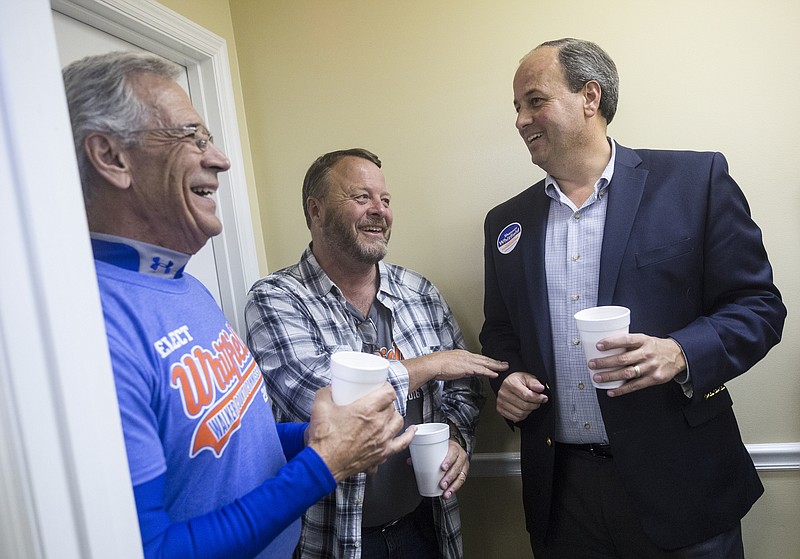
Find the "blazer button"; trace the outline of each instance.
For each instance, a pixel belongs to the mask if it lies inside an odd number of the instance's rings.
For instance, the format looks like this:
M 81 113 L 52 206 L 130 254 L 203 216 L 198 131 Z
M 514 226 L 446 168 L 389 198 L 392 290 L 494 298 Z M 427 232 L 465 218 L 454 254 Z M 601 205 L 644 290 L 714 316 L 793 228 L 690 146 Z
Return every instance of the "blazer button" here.
M 552 441 L 550 437 L 549 436 L 546 440 L 546 443 L 547 445 L 552 447 Z

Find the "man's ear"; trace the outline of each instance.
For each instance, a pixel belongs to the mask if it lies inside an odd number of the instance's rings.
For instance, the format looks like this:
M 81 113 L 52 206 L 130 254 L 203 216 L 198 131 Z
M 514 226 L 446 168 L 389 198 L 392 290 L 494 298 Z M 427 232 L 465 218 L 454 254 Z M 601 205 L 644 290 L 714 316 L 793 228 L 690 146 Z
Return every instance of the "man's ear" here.
M 109 183 L 115 187 L 122 189 L 128 188 L 132 182 L 130 163 L 127 150 L 123 149 L 117 139 L 98 132 L 88 134 L 84 142 L 84 149 L 89 160 L 97 173 Z
M 589 80 L 584 86 L 584 107 L 585 115 L 588 117 L 594 116 L 599 110 L 599 106 L 602 93 L 600 84 L 594 80 Z
M 317 199 L 313 196 L 309 196 L 306 200 L 306 208 L 309 216 L 312 223 L 320 216 L 321 212 L 321 205 Z

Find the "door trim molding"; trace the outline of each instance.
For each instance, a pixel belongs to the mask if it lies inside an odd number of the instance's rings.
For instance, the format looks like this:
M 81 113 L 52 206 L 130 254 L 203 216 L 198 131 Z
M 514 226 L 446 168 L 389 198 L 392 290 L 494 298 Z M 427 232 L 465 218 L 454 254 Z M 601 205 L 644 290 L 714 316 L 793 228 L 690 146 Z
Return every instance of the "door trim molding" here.
M 249 288 L 260 277 L 244 168 L 242 150 L 226 41 L 184 17 L 151 0 L 50 0 L 52 9 L 173 61 L 186 67 L 193 104 L 215 134 L 215 141 L 231 160 L 231 169 L 219 176 L 218 209 L 224 232 L 212 240 L 220 290 L 221 307 L 237 332 L 244 332 L 244 306 Z

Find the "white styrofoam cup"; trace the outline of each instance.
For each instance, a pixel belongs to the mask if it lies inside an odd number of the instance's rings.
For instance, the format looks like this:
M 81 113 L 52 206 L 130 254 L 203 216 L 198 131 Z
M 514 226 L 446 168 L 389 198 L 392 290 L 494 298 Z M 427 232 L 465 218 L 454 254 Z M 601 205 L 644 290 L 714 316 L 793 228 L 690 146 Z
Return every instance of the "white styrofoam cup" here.
M 409 447 L 418 488 L 420 495 L 427 497 L 441 496 L 443 492 L 439 485 L 444 473 L 440 468 L 447 455 L 449 436 L 449 426 L 445 423 L 424 423 L 417 425 L 416 433 Z
M 389 361 L 377 355 L 353 351 L 340 351 L 332 354 L 330 367 L 331 373 L 332 398 L 337 405 L 346 405 L 379 388 L 388 377 Z
M 581 343 L 587 362 L 591 359 L 619 354 L 624 352 L 624 348 L 602 351 L 597 349 L 596 344 L 602 339 L 627 334 L 629 330 L 630 312 L 628 308 L 620 306 L 597 306 L 577 312 L 574 316 L 581 339 Z M 618 388 L 626 381 L 622 380 L 601 383 L 596 382 L 592 379 L 594 373 L 603 372 L 613 369 L 601 369 L 589 370 L 587 366 L 592 384 L 597 388 L 604 389 Z

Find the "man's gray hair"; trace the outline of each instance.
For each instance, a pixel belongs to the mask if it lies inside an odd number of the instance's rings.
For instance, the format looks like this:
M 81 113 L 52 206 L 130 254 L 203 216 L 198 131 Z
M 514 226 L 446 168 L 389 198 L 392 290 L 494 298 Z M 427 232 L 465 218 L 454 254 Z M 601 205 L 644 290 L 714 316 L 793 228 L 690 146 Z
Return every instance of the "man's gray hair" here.
M 67 65 L 62 71 L 84 197 L 88 202 L 92 168 L 84 149 L 85 138 L 92 132 L 107 133 L 121 140 L 124 145 L 134 145 L 139 139 L 132 131 L 148 127 L 153 117 L 150 107 L 137 98 L 129 78 L 138 74 L 149 73 L 176 80 L 183 70 L 179 65 L 149 53 L 119 51 L 84 58 Z
M 615 64 L 609 55 L 594 42 L 569 37 L 541 43 L 535 50 L 547 46 L 557 48 L 560 62 L 565 74 L 567 82 L 572 92 L 578 92 L 588 81 L 595 81 L 599 83 L 601 88 L 601 97 L 599 111 L 610 125 L 616 112 L 619 96 L 619 77 Z

